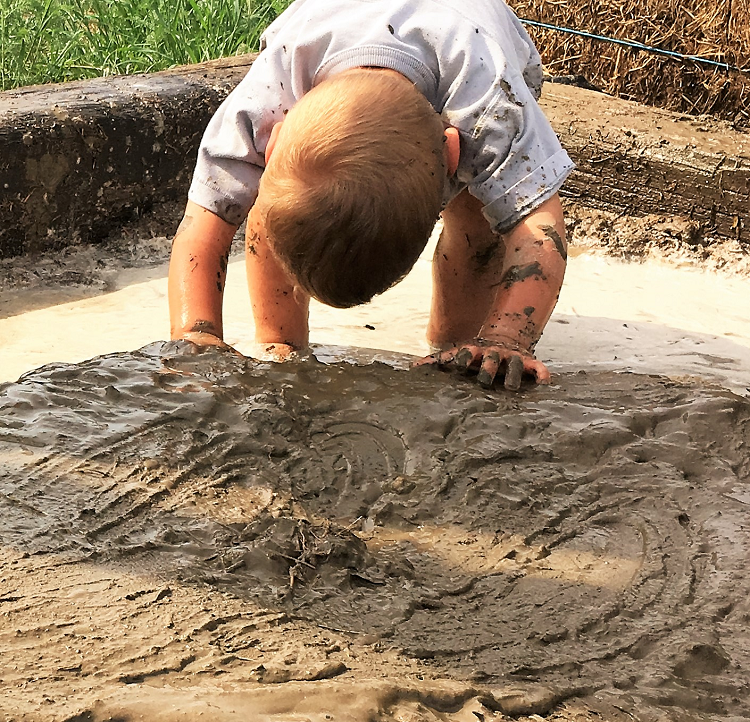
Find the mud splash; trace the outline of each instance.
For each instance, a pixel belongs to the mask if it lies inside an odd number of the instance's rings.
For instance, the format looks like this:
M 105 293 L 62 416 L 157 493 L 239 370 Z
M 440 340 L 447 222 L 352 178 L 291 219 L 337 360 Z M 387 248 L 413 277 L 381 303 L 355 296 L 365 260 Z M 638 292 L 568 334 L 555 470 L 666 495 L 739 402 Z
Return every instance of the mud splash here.
M 0 388 L 0 615 L 0 711 L 8 720 L 197 719 L 200 711 L 218 720 L 501 720 L 511 716 L 546 715 L 549 720 L 733 720 L 750 718 L 750 582 L 744 570 L 750 551 L 750 400 L 716 388 L 639 375 L 606 373 L 562 375 L 554 386 L 515 395 L 488 391 L 433 369 L 400 371 L 384 365 L 264 364 L 213 351 L 195 354 L 189 345 L 159 343 L 133 353 L 104 356 L 78 365 L 49 365 Z

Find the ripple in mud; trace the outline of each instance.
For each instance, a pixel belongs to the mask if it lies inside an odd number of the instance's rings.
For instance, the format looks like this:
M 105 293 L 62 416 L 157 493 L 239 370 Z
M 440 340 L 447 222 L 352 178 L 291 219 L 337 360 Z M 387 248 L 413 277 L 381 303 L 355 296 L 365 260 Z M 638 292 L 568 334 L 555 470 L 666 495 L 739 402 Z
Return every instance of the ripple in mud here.
M 505 714 L 551 714 L 550 719 L 748 719 L 750 584 L 744 568 L 750 546 L 750 426 L 750 401 L 717 389 L 628 374 L 577 374 L 520 395 L 490 392 L 435 370 L 398 371 L 382 365 L 262 364 L 214 351 L 196 354 L 181 344 L 156 344 L 134 353 L 105 356 L 80 365 L 44 367 L 0 391 L 0 537 L 4 564 L 0 603 L 9 632 L 0 632 L 0 676 L 9 685 L 0 711 L 36 710 L 39 719 L 56 719 L 58 709 L 88 711 L 83 719 L 139 714 L 154 696 L 177 707 L 229 695 L 226 707 L 254 709 L 258 719 L 276 719 L 273 685 L 282 685 L 289 700 L 303 683 L 310 719 L 322 719 L 359 685 L 360 711 L 332 719 L 503 719 Z M 66 697 L 51 713 L 40 702 L 40 690 Z M 105 690 L 120 706 L 102 706 Z

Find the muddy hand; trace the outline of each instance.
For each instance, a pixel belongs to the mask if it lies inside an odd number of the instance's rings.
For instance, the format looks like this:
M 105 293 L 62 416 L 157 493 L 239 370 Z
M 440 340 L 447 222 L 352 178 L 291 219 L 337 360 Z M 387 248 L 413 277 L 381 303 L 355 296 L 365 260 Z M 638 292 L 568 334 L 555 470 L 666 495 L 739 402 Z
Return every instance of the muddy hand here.
M 275 362 L 294 361 L 304 360 L 308 356 L 309 352 L 305 349 L 300 349 L 292 345 L 284 343 L 256 343 L 256 349 L 253 354 L 258 360 Z
M 244 358 L 241 353 L 217 336 L 211 333 L 203 331 L 191 331 L 182 335 L 182 339 L 190 342 L 200 347 L 215 347 L 223 350 L 230 351 Z
M 498 343 L 478 339 L 432 355 L 415 362 L 415 366 L 434 364 L 449 368 L 453 367 L 465 373 L 476 371 L 478 384 L 490 389 L 498 375 L 503 375 L 505 388 L 512 391 L 519 391 L 523 375 L 532 376 L 538 384 L 549 384 L 550 374 L 545 365 L 530 354 Z

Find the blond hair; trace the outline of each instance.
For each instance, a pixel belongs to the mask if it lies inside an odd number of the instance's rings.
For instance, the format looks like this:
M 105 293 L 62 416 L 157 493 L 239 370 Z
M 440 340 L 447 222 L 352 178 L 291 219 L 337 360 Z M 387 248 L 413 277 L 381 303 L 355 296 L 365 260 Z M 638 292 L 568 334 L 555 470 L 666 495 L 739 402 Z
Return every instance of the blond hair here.
M 431 105 L 408 80 L 392 71 L 357 69 L 338 74 L 312 89 L 289 111 L 261 181 L 258 203 L 272 250 L 300 286 L 314 297 L 331 306 L 348 307 L 363 303 L 400 281 L 408 272 L 425 246 L 441 208 L 443 184 L 446 173 L 443 151 L 443 124 Z

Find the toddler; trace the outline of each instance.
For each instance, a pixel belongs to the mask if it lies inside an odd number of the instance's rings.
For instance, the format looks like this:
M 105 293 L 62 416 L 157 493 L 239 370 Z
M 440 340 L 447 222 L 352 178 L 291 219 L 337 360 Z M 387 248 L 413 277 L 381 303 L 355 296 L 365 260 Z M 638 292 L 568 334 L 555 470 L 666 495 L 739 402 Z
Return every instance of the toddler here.
M 185 216 L 175 236 L 169 275 L 171 335 L 203 345 L 222 345 L 222 299 L 229 247 L 238 226 L 247 216 L 246 265 L 257 339 L 281 358 L 307 345 L 309 298 L 340 308 L 364 303 L 405 277 L 424 248 L 437 218 L 442 214 L 443 227 L 433 262 L 433 289 L 427 337 L 436 353 L 422 361 L 478 371 L 478 381 L 488 387 L 499 373 L 515 389 L 523 372 L 543 384 L 549 380 L 548 368 L 534 357 L 534 348 L 555 306 L 566 266 L 565 230 L 558 191 L 573 165 L 537 104 L 542 76 L 539 56 L 513 12 L 500 0 L 297 0 L 264 33 L 259 57 L 210 122 L 200 148 Z

